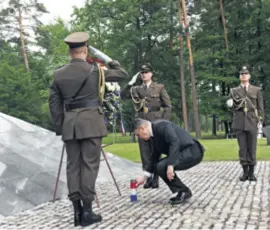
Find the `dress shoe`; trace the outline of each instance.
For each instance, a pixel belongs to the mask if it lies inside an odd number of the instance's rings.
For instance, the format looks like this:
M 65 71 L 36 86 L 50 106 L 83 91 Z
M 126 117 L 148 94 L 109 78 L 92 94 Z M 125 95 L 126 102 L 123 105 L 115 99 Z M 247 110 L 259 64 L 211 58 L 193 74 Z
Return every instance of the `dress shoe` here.
M 257 181 L 257 179 L 254 174 L 254 165 L 249 165 L 248 180 L 251 181 Z
M 83 213 L 81 222 L 81 226 L 88 226 L 95 223 L 103 221 L 102 220 L 102 216 L 94 213 L 92 210 L 92 203 L 91 201 L 89 202 L 83 202 Z
M 174 197 L 170 198 L 170 201 L 169 202 L 174 201 L 176 198 L 177 195 L 181 195 L 179 194 L 180 192 L 176 193 L 176 195 Z M 182 192 L 181 193 L 182 193 Z
M 143 187 L 144 189 L 148 189 L 152 187 L 152 183 L 153 181 L 152 177 L 151 177 L 147 178 L 147 179 Z
M 175 205 L 180 204 L 185 202 L 192 197 L 192 192 L 189 190 L 185 192 L 178 192 L 177 196 L 173 198 L 170 199 L 170 204 Z
M 159 176 L 156 174 L 154 174 L 152 181 L 152 189 L 160 188 L 159 187 Z
M 246 165 L 241 166 L 243 167 L 243 172 L 242 176 L 239 177 L 239 180 L 243 182 L 248 180 L 248 166 Z

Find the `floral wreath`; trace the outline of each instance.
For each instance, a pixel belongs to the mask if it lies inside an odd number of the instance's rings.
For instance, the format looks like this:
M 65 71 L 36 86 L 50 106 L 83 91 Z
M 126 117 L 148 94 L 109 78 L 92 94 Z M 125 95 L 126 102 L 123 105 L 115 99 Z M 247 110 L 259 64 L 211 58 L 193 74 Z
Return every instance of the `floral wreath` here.
M 120 85 L 116 82 L 106 82 L 105 85 L 105 89 L 104 100 L 102 105 L 105 117 L 105 124 L 112 127 L 114 132 L 115 132 L 117 121 L 120 120 L 122 135 L 126 134 L 125 133 L 124 123 L 122 115 L 121 93 L 121 89 Z M 88 57 L 87 60 L 88 63 L 96 63 L 100 65 L 104 70 L 108 69 L 104 64 L 103 62 L 99 60 L 94 57 Z

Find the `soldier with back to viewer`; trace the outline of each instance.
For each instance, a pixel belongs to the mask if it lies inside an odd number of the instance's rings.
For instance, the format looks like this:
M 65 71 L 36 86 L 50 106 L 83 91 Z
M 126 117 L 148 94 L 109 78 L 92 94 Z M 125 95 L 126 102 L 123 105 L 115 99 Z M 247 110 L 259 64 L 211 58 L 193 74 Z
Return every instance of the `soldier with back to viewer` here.
M 112 82 L 115 81 L 120 81 L 127 77 L 127 74 L 117 61 L 110 61 L 108 64 L 111 69 L 105 70 L 95 63 L 89 64 L 86 60 L 88 53 L 88 46 L 87 42 L 89 38 L 88 34 L 84 32 L 77 32 L 71 34 L 65 38 L 65 42 L 68 44 L 71 61 L 63 67 L 57 69 L 54 74 L 54 78 L 50 90 L 49 106 L 52 119 L 57 135 L 62 135 L 62 140 L 66 143 L 67 161 L 67 177 L 68 195 L 73 204 L 74 212 L 74 226 L 80 225 L 86 226 L 102 220 L 101 216 L 94 213 L 92 209 L 92 204 L 95 194 L 95 184 L 99 169 L 102 138 L 107 135 L 107 130 L 104 121 L 102 106 L 103 96 L 105 88 L 105 80 Z

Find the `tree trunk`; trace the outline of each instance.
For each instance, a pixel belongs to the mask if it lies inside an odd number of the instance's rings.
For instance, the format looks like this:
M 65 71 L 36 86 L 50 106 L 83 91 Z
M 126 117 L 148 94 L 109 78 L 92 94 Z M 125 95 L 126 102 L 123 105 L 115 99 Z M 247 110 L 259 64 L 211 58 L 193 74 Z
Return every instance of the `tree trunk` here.
M 206 115 L 205 118 L 205 132 L 208 133 L 209 128 L 208 115 Z
M 173 15 L 174 17 L 173 10 L 174 12 L 173 5 L 173 0 L 171 0 L 170 3 L 170 30 L 169 34 L 170 38 L 169 37 L 170 41 L 170 46 L 172 50 L 174 46 L 175 45 L 173 41 L 174 36 L 173 31 L 174 23 L 173 25 L 174 20 L 172 19 L 174 19 Z
M 223 4 L 223 0 L 220 0 L 220 7 L 222 22 L 224 30 L 224 36 L 226 48 L 227 53 L 229 51 L 229 47 L 228 42 L 227 33 L 226 22 L 224 12 Z
M 20 33 L 20 38 L 21 42 L 22 52 L 24 60 L 26 71 L 29 72 L 30 70 L 28 61 L 27 54 L 25 46 L 24 29 L 22 23 L 22 12 L 20 8 L 19 9 L 19 16 L 18 20 Z
M 182 113 L 184 124 L 184 128 L 187 132 L 189 130 L 188 127 L 187 108 L 186 100 L 185 83 L 184 66 L 183 47 L 183 40 L 182 31 L 181 31 L 179 37 L 180 47 L 179 51 L 180 63 L 180 82 L 181 86 L 182 108 Z M 182 26 L 182 15 L 181 2 L 179 2 L 179 7 L 178 11 L 180 30 L 181 30 Z M 178 0 L 180 1 L 182 0 Z
M 261 12 L 263 7 L 262 2 L 261 0 L 258 0 L 259 5 L 258 10 L 259 8 L 258 12 L 257 21 L 257 28 L 258 44 L 258 49 L 260 50 L 262 48 L 261 39 Z
M 189 112 L 188 114 L 189 120 L 188 118 L 189 126 L 189 131 L 193 132 L 194 130 L 194 128 L 192 116 L 193 116 L 192 112 Z
M 186 9 L 185 0 L 182 0 L 182 5 L 184 16 L 184 23 L 186 31 L 187 31 L 186 36 L 187 41 L 187 45 L 189 52 L 189 65 L 190 75 L 192 87 L 192 99 L 193 105 L 194 121 L 196 137 L 198 140 L 201 136 L 201 133 L 200 126 L 198 109 L 197 94 L 196 85 L 196 81 L 194 71 L 193 59 L 192 52 L 191 43 L 189 33 L 187 13 Z
M 139 39 L 141 40 L 136 43 L 136 52 L 134 54 L 134 64 L 133 69 L 134 73 L 138 72 L 139 67 L 141 64 L 142 54 L 142 50 L 141 39 Z M 141 36 L 141 31 L 140 20 L 138 16 L 136 19 L 136 28 L 139 32 L 140 30 L 140 34 Z
M 229 125 L 228 121 L 224 121 L 225 133 L 225 137 L 227 137 L 229 132 Z
M 216 121 L 216 115 L 213 115 L 212 118 L 212 123 L 213 121 L 212 126 L 212 134 L 213 136 L 217 136 L 217 132 Z

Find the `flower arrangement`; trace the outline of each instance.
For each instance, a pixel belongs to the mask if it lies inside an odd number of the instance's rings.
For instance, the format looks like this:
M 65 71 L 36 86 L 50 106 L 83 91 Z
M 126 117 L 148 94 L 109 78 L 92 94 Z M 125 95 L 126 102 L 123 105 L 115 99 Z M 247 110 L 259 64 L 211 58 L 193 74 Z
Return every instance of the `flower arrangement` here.
M 103 105 L 102 105 L 105 116 L 105 122 L 108 128 L 110 126 L 115 130 L 116 125 L 118 120 L 120 120 L 121 124 L 122 134 L 126 133 L 125 132 L 122 117 L 121 94 L 121 89 L 120 85 L 116 82 L 106 82 L 105 85 L 105 91 Z M 102 68 L 106 70 L 107 68 L 100 60 L 93 58 L 89 58 L 88 57 L 87 62 L 92 63 L 98 63 Z

